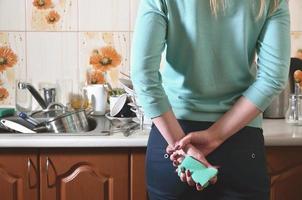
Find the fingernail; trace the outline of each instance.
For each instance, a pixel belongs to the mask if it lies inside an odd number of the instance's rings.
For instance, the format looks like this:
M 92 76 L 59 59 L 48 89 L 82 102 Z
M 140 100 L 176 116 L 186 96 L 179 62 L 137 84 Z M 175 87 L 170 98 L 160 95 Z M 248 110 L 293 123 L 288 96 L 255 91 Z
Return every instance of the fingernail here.
M 184 173 L 185 173 L 185 169 L 186 171 L 185 167 L 181 167 L 181 172 Z
M 196 184 L 198 185 L 196 186 L 201 187 L 201 184 L 199 183 Z
M 191 175 L 191 173 L 188 169 L 187 174 L 187 176 L 190 177 Z

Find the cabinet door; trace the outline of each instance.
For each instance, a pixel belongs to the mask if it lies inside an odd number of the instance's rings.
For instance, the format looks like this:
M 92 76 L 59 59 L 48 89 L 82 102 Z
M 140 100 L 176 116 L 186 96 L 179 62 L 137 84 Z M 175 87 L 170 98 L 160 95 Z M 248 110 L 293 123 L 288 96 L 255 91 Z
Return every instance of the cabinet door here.
M 129 156 L 127 151 L 108 149 L 102 149 L 98 150 L 94 149 L 57 149 L 42 152 L 40 157 L 41 185 L 41 200 L 121 200 L 125 200 L 129 199 L 129 169 L 128 165 Z
M 37 200 L 39 196 L 39 175 L 37 165 L 37 156 L 34 151 L 22 150 L 4 149 L 0 149 L 0 200 Z
M 271 177 L 271 200 L 301 200 L 302 198 L 302 147 L 269 147 L 267 150 L 267 156 L 269 172 Z
M 147 193 L 145 179 L 145 154 L 146 148 L 141 148 L 143 149 L 139 149 L 133 150 L 131 154 L 130 165 L 131 182 L 130 183 L 130 199 L 133 200 L 147 200 Z

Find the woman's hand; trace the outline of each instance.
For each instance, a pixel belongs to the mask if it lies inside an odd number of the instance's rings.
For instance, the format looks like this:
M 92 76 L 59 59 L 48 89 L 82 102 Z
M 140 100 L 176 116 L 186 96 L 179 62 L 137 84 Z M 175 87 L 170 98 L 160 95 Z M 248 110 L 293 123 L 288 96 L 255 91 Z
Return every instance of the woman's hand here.
M 175 147 L 169 146 L 167 147 L 167 151 L 170 155 L 170 158 L 176 168 L 182 161 L 185 155 L 189 155 L 200 161 L 202 163 L 207 167 L 211 167 L 211 164 L 207 161 L 205 157 L 217 148 L 222 142 L 214 133 L 210 133 L 208 130 L 202 131 L 193 132 L 189 134 L 176 143 Z M 180 178 L 183 182 L 187 182 L 191 186 L 195 185 L 197 190 L 202 190 L 203 188 L 199 185 L 194 182 L 191 177 L 191 172 L 185 169 L 181 174 Z M 215 184 L 217 180 L 217 177 L 215 177 L 209 181 L 211 184 Z
M 177 150 L 170 146 L 167 147 L 167 152 L 171 154 L 170 158 L 173 163 L 173 164 L 176 168 L 182 161 L 186 155 L 191 156 L 198 160 L 202 163 L 207 167 L 211 167 L 211 165 L 206 159 L 203 153 L 197 148 L 193 145 L 188 143 L 184 149 L 179 149 Z M 182 182 L 186 182 L 191 186 L 195 186 L 198 191 L 204 190 L 203 189 L 203 188 L 200 184 L 196 184 L 193 180 L 191 176 L 192 174 L 189 170 L 183 169 L 182 169 L 180 176 L 180 178 Z M 215 184 L 217 180 L 217 177 L 213 177 L 210 181 L 209 180 L 210 184 Z
M 192 132 L 187 135 L 177 142 L 176 141 L 175 148 L 176 149 L 184 149 L 188 144 L 192 144 L 193 145 L 199 150 L 203 153 L 204 156 L 206 156 L 210 154 L 212 152 L 219 146 L 223 143 L 222 139 L 219 136 L 219 135 L 213 132 L 211 132 L 208 130 L 202 130 L 204 131 L 200 131 Z

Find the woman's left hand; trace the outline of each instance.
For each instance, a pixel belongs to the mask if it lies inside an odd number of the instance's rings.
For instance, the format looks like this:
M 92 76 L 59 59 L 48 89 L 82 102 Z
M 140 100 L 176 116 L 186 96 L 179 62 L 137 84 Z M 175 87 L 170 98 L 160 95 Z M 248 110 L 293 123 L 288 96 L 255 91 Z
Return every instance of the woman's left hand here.
M 200 131 L 192 132 L 188 134 L 180 140 L 176 142 L 174 147 L 170 145 L 167 147 L 167 151 L 171 156 L 171 160 L 173 161 L 177 161 L 179 152 L 178 150 L 185 149 L 188 144 L 192 144 L 206 156 L 215 150 L 218 146 L 222 144 L 223 141 L 216 135 L 213 133 L 206 130 L 202 131 Z

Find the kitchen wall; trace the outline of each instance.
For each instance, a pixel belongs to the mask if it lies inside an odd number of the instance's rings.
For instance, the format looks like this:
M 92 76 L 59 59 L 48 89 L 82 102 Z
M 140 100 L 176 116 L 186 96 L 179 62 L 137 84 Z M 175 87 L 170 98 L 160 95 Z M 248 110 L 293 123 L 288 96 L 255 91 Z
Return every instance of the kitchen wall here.
M 103 47 L 113 46 L 116 54 L 120 56 L 121 62 L 118 66 L 111 68 L 108 72 L 113 85 L 117 86 L 118 82 L 118 78 L 124 76 L 120 73 L 129 74 L 129 70 L 131 41 L 135 20 L 139 0 L 44 0 L 42 5 L 40 0 L 0 0 L 0 62 L 5 62 L 1 58 L 1 54 L 6 55 L 9 59 L 0 69 L 0 105 L 15 105 L 15 81 L 21 79 L 30 81 L 37 87 L 47 83 L 62 83 L 72 80 L 74 90 L 76 90 L 85 82 L 87 69 L 91 68 L 90 62 L 90 58 Z M 292 55 L 294 55 L 297 49 L 302 47 L 302 0 L 290 0 L 290 7 L 292 14 Z

